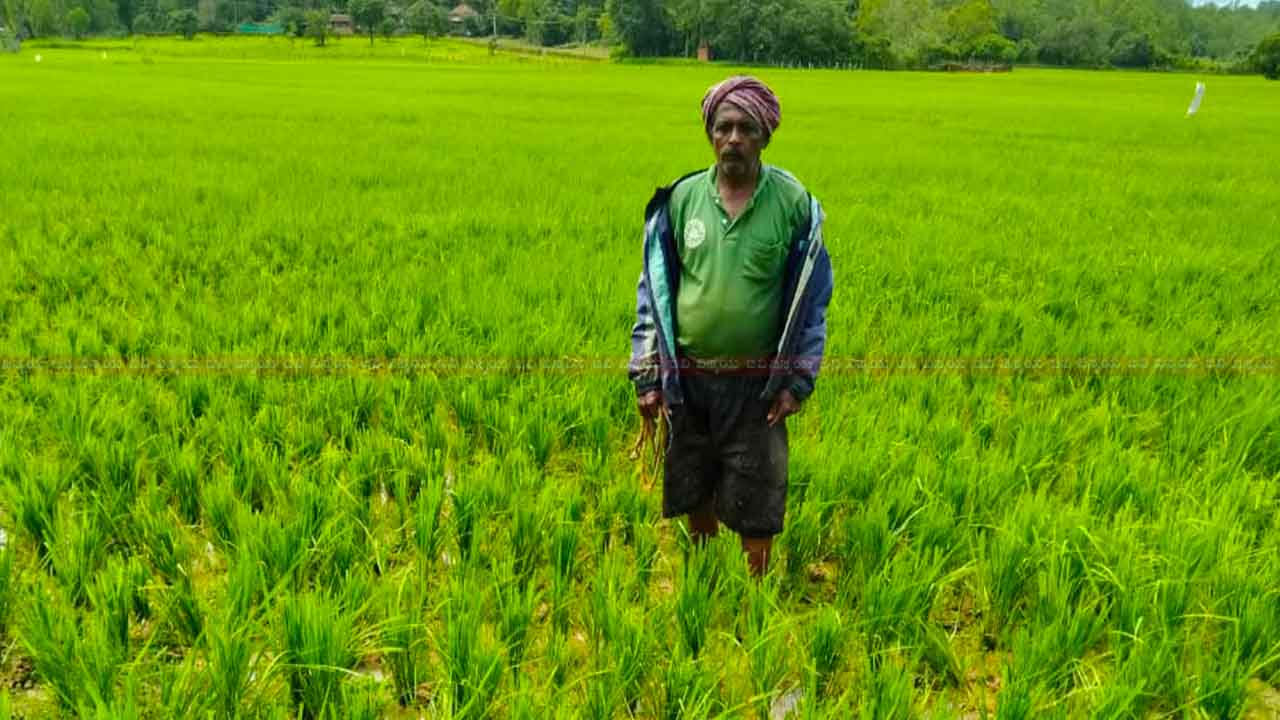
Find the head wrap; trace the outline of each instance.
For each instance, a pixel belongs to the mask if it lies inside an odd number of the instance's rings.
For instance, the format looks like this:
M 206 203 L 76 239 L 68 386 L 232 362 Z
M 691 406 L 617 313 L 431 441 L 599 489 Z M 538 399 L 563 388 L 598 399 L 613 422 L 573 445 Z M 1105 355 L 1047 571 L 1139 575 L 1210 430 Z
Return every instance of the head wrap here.
M 731 77 L 708 89 L 702 101 L 702 112 L 706 134 L 711 135 L 715 114 L 722 103 L 729 102 L 740 108 L 757 122 L 766 131 L 766 137 L 771 136 L 780 124 L 780 105 L 776 96 L 770 88 L 754 77 L 741 75 Z

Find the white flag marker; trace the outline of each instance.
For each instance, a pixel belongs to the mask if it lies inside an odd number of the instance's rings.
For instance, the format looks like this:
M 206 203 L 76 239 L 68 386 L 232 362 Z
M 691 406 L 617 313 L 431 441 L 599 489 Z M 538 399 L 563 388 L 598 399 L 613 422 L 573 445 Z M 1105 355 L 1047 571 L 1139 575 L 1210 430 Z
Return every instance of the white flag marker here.
M 1195 93 L 1187 112 L 1187 118 L 1197 113 L 1201 105 L 1205 92 L 1205 86 L 1203 82 L 1197 82 Z
M 40 54 L 36 54 L 34 58 L 35 63 L 39 63 L 42 61 L 42 57 Z

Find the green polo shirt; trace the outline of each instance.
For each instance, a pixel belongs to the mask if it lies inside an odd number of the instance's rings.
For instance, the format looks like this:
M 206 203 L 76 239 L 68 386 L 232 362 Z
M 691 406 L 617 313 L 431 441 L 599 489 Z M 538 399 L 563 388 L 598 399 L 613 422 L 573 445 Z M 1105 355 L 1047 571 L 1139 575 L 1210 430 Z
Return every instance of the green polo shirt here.
M 678 343 L 682 351 L 699 358 L 761 357 L 775 352 L 781 329 L 781 306 L 786 256 L 794 228 L 808 213 L 808 193 L 792 176 L 767 164 L 763 165 L 754 195 L 737 218 L 731 220 L 722 205 L 716 182 L 715 166 L 676 185 L 669 202 L 682 269 L 677 301 Z

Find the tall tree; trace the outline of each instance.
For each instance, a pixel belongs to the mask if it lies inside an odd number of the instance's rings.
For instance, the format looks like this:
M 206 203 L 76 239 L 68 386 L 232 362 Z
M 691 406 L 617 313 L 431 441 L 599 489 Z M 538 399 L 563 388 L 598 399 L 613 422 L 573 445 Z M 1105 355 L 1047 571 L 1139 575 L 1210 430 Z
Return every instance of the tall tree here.
M 673 49 L 674 28 L 661 0 L 608 0 L 605 7 L 618 40 L 635 56 L 656 56 L 670 54 Z
M 348 4 L 348 10 L 357 23 L 368 33 L 371 46 L 374 42 L 374 37 L 378 27 L 386 13 L 386 0 L 351 0 Z

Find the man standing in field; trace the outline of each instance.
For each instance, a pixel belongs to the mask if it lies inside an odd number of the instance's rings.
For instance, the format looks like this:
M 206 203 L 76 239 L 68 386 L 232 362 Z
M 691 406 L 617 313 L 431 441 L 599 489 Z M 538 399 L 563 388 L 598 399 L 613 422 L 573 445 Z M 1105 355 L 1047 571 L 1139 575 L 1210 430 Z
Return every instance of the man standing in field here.
M 709 89 L 701 102 L 704 128 L 715 154 L 715 164 L 659 189 L 646 207 L 643 260 L 629 369 L 644 422 L 651 425 L 661 413 L 670 421 L 664 464 L 663 517 L 686 515 L 695 542 L 717 534 L 720 521 L 739 534 L 753 573 L 760 575 L 766 570 L 774 535 L 782 531 L 786 504 L 788 448 L 786 418 L 798 411 L 813 389 L 825 344 L 825 314 L 833 286 L 832 267 L 822 239 L 823 212 L 818 202 L 788 173 L 760 160 L 780 122 L 780 106 L 772 90 L 755 78 L 736 75 Z

